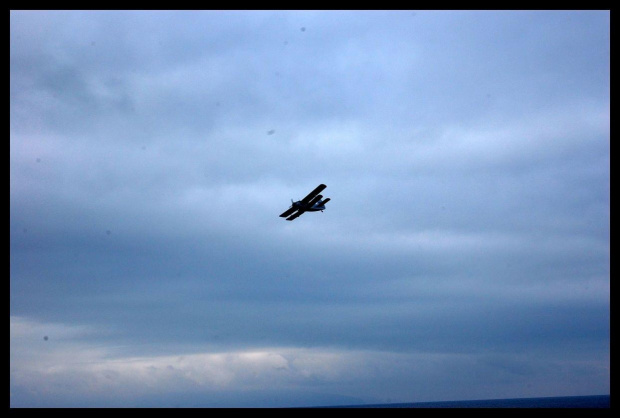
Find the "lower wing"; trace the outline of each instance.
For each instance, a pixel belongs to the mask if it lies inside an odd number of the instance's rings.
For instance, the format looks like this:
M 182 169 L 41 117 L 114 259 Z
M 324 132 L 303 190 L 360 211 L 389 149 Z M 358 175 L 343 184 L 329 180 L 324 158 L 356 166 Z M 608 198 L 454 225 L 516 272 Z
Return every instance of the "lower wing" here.
M 298 208 L 292 207 L 291 207 L 280 215 L 278 216 L 282 217 L 286 217 L 289 216 L 294 213 L 297 209 Z
M 288 221 L 291 221 L 295 219 L 304 213 L 306 211 L 300 210 L 296 213 L 292 215 L 285 219 Z

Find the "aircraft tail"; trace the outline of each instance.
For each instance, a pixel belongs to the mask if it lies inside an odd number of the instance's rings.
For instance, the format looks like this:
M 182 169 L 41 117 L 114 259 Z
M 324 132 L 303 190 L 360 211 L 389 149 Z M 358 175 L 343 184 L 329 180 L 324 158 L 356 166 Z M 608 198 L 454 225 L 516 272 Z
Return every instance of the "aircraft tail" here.
M 326 205 L 325 204 L 330 201 L 330 198 L 327 198 L 319 203 L 322 205 Z

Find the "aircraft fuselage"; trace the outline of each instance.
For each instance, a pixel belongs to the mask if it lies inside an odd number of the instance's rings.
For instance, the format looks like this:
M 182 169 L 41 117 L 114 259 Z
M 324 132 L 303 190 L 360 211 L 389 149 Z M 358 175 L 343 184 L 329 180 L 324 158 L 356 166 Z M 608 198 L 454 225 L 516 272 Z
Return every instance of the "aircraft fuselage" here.
M 293 207 L 304 210 L 309 212 L 322 211 L 326 209 L 326 208 L 322 201 L 320 201 L 316 203 L 310 207 L 306 207 L 309 205 L 303 205 L 305 204 L 301 201 L 296 201 L 298 202 L 293 202 Z

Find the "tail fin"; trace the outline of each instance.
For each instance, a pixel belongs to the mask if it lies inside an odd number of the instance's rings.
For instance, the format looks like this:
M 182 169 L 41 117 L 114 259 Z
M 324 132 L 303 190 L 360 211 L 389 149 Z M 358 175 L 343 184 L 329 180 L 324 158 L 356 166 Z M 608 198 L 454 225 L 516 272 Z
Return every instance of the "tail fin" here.
M 329 199 L 331 198 L 326 198 L 326 199 L 320 202 L 320 204 L 324 205 L 331 200 Z

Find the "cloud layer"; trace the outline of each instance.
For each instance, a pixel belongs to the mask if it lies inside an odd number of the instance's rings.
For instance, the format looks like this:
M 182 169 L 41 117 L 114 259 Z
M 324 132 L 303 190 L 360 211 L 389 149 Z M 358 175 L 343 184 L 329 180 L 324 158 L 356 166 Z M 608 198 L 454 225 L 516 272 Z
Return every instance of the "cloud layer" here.
M 174 406 L 207 407 L 255 406 L 258 401 L 263 406 L 306 406 L 317 402 L 325 404 L 361 404 L 371 402 L 395 402 L 414 395 L 421 400 L 453 398 L 437 397 L 437 392 L 444 384 L 453 387 L 451 396 L 470 397 L 468 387 L 471 378 L 482 380 L 476 396 L 495 396 L 494 385 L 505 385 L 507 380 L 524 385 L 523 395 L 554 395 L 554 390 L 545 385 L 548 380 L 579 375 L 581 380 L 602 379 L 609 371 L 603 358 L 585 363 L 570 349 L 562 361 L 550 357 L 544 351 L 516 356 L 500 352 L 482 354 L 478 353 L 396 352 L 318 348 L 277 347 L 247 350 L 168 355 L 119 356 L 123 348 L 97 347 L 79 340 L 90 331 L 56 324 L 35 323 L 18 317 L 11 317 L 11 401 L 13 406 L 117 406 L 126 407 L 145 406 L 168 407 Z M 43 330 L 54 334 L 49 340 L 40 339 Z M 570 383 L 579 388 L 580 380 Z

